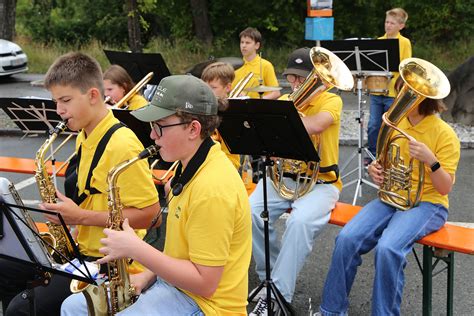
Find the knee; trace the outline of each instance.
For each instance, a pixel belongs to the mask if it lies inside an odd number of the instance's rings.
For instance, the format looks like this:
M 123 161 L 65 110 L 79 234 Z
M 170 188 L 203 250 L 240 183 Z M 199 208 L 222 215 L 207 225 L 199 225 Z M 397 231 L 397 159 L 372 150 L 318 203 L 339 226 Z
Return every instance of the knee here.
M 402 251 L 393 245 L 395 244 L 381 240 L 380 239 L 375 250 L 376 261 L 381 262 L 379 261 L 384 262 L 388 261 L 391 262 L 395 262 L 396 257 L 397 258 L 402 257 Z
M 335 240 L 335 248 L 340 249 L 344 251 L 356 249 L 356 246 L 355 242 L 358 238 L 343 228 L 338 235 Z

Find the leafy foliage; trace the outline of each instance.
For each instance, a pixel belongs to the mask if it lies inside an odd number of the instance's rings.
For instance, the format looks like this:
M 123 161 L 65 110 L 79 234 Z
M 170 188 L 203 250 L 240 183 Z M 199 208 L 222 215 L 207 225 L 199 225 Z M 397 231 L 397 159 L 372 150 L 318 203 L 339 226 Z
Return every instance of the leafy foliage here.
M 334 0 L 335 39 L 354 37 L 377 37 L 384 34 L 384 25 L 385 11 L 394 7 L 402 7 L 410 14 L 406 27 L 402 32 L 414 43 L 428 43 L 436 45 L 460 41 L 472 41 L 474 26 L 470 19 L 474 14 L 474 2 L 462 0 L 432 0 L 428 1 L 408 0 Z M 64 44 L 80 46 L 94 39 L 105 46 L 126 47 L 127 39 L 127 22 L 126 1 L 106 0 L 18 0 L 17 11 L 17 30 L 30 37 L 36 42 L 45 43 L 57 42 Z M 209 18 L 214 38 L 213 48 L 221 53 L 238 51 L 238 33 L 248 26 L 256 27 L 263 33 L 264 47 L 282 48 L 314 45 L 304 40 L 306 9 L 306 0 L 246 0 L 234 1 L 214 0 L 208 2 Z M 189 0 L 138 0 L 144 46 L 150 46 L 154 38 L 162 38 L 172 44 L 178 42 L 193 53 L 207 51 L 194 36 L 192 14 Z

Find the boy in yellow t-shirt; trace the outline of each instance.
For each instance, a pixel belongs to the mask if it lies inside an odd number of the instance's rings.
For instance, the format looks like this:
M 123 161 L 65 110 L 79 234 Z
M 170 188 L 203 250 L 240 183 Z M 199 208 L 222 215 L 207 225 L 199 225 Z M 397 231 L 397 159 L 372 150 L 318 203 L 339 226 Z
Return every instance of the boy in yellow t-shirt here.
M 127 93 L 133 89 L 135 85 L 132 80 L 132 79 L 124 68 L 118 65 L 111 65 L 104 73 L 104 88 L 105 96 L 110 98 L 109 104 L 113 105 L 121 100 Z M 137 93 L 124 105 L 129 110 L 135 110 L 145 106 L 149 103 L 143 96 Z
M 368 165 L 376 155 L 376 147 L 378 135 L 382 120 L 382 116 L 389 108 L 396 96 L 396 92 L 394 86 L 396 81 L 399 76 L 399 72 L 393 72 L 392 77 L 389 83 L 388 95 L 372 93 L 370 96 L 370 116 L 368 124 L 368 148 L 373 157 L 365 157 L 364 161 L 365 165 Z M 401 8 L 395 8 L 386 12 L 385 25 L 385 34 L 378 39 L 398 39 L 399 43 L 399 52 L 400 62 L 407 58 L 412 57 L 412 50 L 411 43 L 409 39 L 400 34 L 400 32 L 405 26 L 408 16 L 407 12 Z
M 270 245 L 272 254 L 270 258 L 271 274 L 275 284 L 288 304 L 292 301 L 294 293 L 297 277 L 307 257 L 313 248 L 315 239 L 329 221 L 331 211 L 339 198 L 342 183 L 336 168 L 338 162 L 340 119 L 342 108 L 342 100 L 338 95 L 328 92 L 323 92 L 312 99 L 309 106 L 303 111 L 305 115 L 302 119 L 305 128 L 309 135 L 319 135 L 321 140 L 319 181 L 305 194 L 295 199 L 287 199 L 282 197 L 273 185 L 267 185 L 267 201 L 269 217 Z M 264 197 L 263 183 L 261 179 L 250 197 L 252 216 L 253 233 L 252 237 L 253 255 L 256 265 L 256 271 L 261 281 L 265 280 L 265 263 L 264 220 L 261 216 L 264 206 Z M 293 91 L 297 91 L 301 87 L 309 73 L 313 70 L 309 48 L 300 48 L 290 54 L 284 74 Z M 249 295 L 257 304 L 250 315 L 267 315 L 266 288 L 262 288 L 257 294 L 255 289 Z M 281 242 L 277 239 L 274 224 L 287 209 L 292 209 Z M 295 174 L 284 173 L 283 180 L 290 187 L 296 187 Z M 278 315 L 279 305 L 273 302 L 272 306 L 273 314 Z M 267 183 L 272 182 L 267 175 Z M 318 149 L 318 144 L 313 145 Z
M 203 71 L 201 78 L 203 81 L 207 83 L 214 93 L 217 98 L 223 99 L 227 99 L 228 95 L 231 90 L 231 84 L 235 76 L 233 67 L 227 63 L 221 62 L 216 62 L 207 66 Z M 217 130 L 213 136 L 214 140 L 218 141 L 221 145 L 223 151 L 232 163 L 236 167 L 237 171 L 240 167 L 240 155 L 236 154 L 231 154 L 228 148 Z
M 232 88 L 249 73 L 253 73 L 253 76 L 248 83 L 246 87 L 256 87 L 260 84 L 266 86 L 277 87 L 279 86 L 273 65 L 267 60 L 260 57 L 257 53 L 262 44 L 262 37 L 260 32 L 254 28 L 248 27 L 240 33 L 239 37 L 240 39 L 240 49 L 243 57 L 244 65 L 235 71 L 235 78 L 232 83 Z M 263 94 L 263 99 L 277 99 L 280 95 L 280 91 L 273 91 L 271 92 L 267 92 Z M 245 94 L 252 98 L 258 98 L 261 96 L 256 92 L 249 92 Z
M 70 198 L 55 190 L 60 201 L 56 204 L 42 203 L 41 208 L 60 213 L 67 225 L 76 225 L 77 233 L 76 239 L 81 253 L 85 256 L 87 261 L 93 261 L 103 256 L 99 251 L 101 238 L 105 236 L 103 230 L 109 218 L 107 199 L 107 173 L 111 168 L 124 161 L 135 157 L 143 150 L 143 146 L 132 131 L 125 127 L 115 129 L 110 138 L 95 167 L 91 169 L 91 163 L 99 143 L 107 132 L 120 123 L 104 103 L 103 79 L 100 67 L 96 60 L 82 53 L 69 53 L 58 58 L 49 69 L 45 78 L 45 86 L 51 93 L 59 114 L 71 131 L 79 131 L 76 143 L 76 149 L 78 160 L 76 167 L 77 179 L 72 181 L 76 193 Z M 118 179 L 117 184 L 120 189 L 120 198 L 124 207 L 122 213 L 134 228 L 148 228 L 152 219 L 159 210 L 158 197 L 150 172 L 147 161 L 140 161 L 126 169 Z M 0 262 L 2 305 L 8 306 L 5 315 L 13 315 L 28 314 L 29 308 L 28 300 L 23 299 L 20 292 L 27 287 L 27 281 L 34 277 L 34 271 L 24 266 L 10 266 L 6 268 L 2 259 Z M 35 288 L 35 301 L 38 314 L 45 315 L 59 315 L 61 303 L 71 293 L 70 286 L 71 279 L 54 274 L 48 286 Z M 58 224 L 58 217 L 45 214 L 47 220 Z M 9 298 L 5 297 L 3 291 L 11 291 L 8 295 L 17 294 L 8 305 Z M 143 237 L 146 230 L 136 231 Z
M 341 231 L 337 237 L 331 263 L 325 283 L 320 310 L 322 315 L 348 315 L 350 289 L 357 273 L 357 267 L 362 263 L 362 255 L 375 248 L 375 275 L 372 294 L 372 315 L 399 315 L 404 285 L 404 269 L 407 263 L 407 255 L 411 252 L 416 241 L 441 228 L 448 218 L 448 195 L 454 185 L 455 175 L 460 156 L 460 142 L 453 129 L 436 114 L 445 108 L 439 100 L 426 99 L 397 125 L 415 139 L 409 140 L 402 138 L 397 140 L 400 150 L 400 160 L 407 162 L 412 158 L 423 162 L 425 170 L 425 180 L 422 185 L 418 181 L 418 171 L 411 174 L 413 188 L 423 185 L 423 195 L 419 204 L 405 211 L 401 211 L 377 198 L 366 205 Z M 369 174 L 377 185 L 382 185 L 384 178 L 384 169 L 378 162 L 374 161 L 368 167 Z
M 164 252 L 160 251 L 143 242 L 130 228 L 127 219 L 123 225 L 124 231 L 103 230 L 108 237 L 103 239 L 103 246 L 100 251 L 107 255 L 98 262 L 104 263 L 118 258 L 129 257 L 142 264 L 148 269 L 140 274 L 131 276 L 131 281 L 140 295 L 137 301 L 119 314 L 124 315 L 246 315 L 248 284 L 248 271 L 251 254 L 251 220 L 247 193 L 239 175 L 220 148 L 210 137 L 219 124 L 220 119 L 217 114 L 218 102 L 208 85 L 196 77 L 176 74 L 162 79 L 151 102 L 147 107 L 132 112 L 138 119 L 152 123 L 151 137 L 160 148 L 160 155 L 166 161 L 180 161 L 169 191 L 167 224 Z M 67 299 L 62 307 L 61 314 L 66 316 L 86 313 L 84 295 L 75 295 Z

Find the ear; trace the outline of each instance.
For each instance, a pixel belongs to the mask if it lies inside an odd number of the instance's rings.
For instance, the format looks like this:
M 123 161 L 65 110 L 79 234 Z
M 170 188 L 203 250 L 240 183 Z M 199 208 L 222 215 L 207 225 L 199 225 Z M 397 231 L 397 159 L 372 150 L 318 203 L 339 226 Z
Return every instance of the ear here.
M 261 43 L 260 42 L 256 42 L 256 50 L 258 51 L 260 49 Z
M 89 91 L 89 96 L 91 105 L 92 104 L 96 104 L 103 100 L 101 96 L 101 94 L 97 88 L 91 88 Z
M 190 131 L 189 136 L 190 139 L 194 140 L 198 138 L 200 138 L 201 129 L 202 127 L 199 121 L 195 120 L 193 120 L 189 125 L 189 127 L 188 127 Z
M 229 93 L 231 91 L 232 83 L 228 83 L 225 87 L 226 94 L 227 93 Z
M 399 27 L 399 31 L 405 28 L 405 24 L 403 23 L 401 23 Z

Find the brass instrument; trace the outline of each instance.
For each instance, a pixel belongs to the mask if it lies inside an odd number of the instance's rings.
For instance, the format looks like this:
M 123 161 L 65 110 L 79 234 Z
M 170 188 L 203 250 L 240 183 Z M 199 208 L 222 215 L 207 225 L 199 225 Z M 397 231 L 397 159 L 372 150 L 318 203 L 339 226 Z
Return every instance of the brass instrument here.
M 169 174 L 175 171 L 179 163 L 179 160 L 178 160 L 174 162 L 173 163 L 170 167 L 162 176 L 158 177 L 153 174 L 153 171 L 152 174 L 153 179 L 159 182 L 164 184 L 168 178 Z M 157 159 L 150 165 L 150 169 L 153 170 L 155 166 L 159 163 L 159 161 L 161 160 Z
M 36 170 L 35 171 L 35 177 L 42 201 L 48 203 L 57 203 L 56 190 L 52 179 L 47 172 L 44 159 L 46 152 L 51 146 L 59 134 L 66 129 L 66 122 L 60 122 L 54 129 L 50 136 L 38 150 L 36 154 L 35 161 Z M 59 263 L 66 263 L 67 259 L 71 260 L 75 257 L 73 247 L 68 238 L 67 234 L 62 225 L 46 222 L 49 229 L 49 232 L 53 239 L 51 243 L 61 255 L 53 252 L 53 258 Z
M 432 64 L 424 60 L 416 58 L 409 58 L 402 61 L 399 66 L 399 72 L 404 84 L 387 112 L 383 116 L 383 121 L 377 141 L 377 161 L 382 166 L 384 179 L 378 193 L 380 199 L 387 204 L 402 210 L 407 210 L 417 205 L 421 199 L 423 193 L 424 175 L 424 164 L 419 160 L 418 165 L 418 185 L 415 189 L 412 184 L 412 174 L 415 169 L 414 158 L 410 158 L 407 165 L 406 157 L 401 157 L 399 144 L 395 142 L 402 138 L 413 140 L 415 139 L 397 127 L 402 119 L 406 117 L 412 111 L 416 110 L 418 106 L 425 98 L 442 99 L 448 95 L 450 91 L 449 81 L 442 71 Z M 399 132 L 394 135 L 395 131 Z
M 310 58 L 314 67 L 301 86 L 289 95 L 289 99 L 293 101 L 300 115 L 304 116 L 303 112 L 314 98 L 320 95 L 324 92 L 334 87 L 346 91 L 351 90 L 354 84 L 353 78 L 351 72 L 341 59 L 327 49 L 320 47 L 313 47 L 310 51 Z M 279 158 L 273 165 L 269 174 L 272 184 L 282 198 L 289 200 L 294 200 L 308 193 L 313 187 L 316 184 L 319 170 L 319 163 L 312 161 L 308 162 Z M 294 174 L 295 186 L 291 187 L 284 180 L 285 174 Z M 319 135 L 311 135 L 311 139 L 319 153 L 320 143 Z
M 123 98 L 116 103 L 111 107 L 115 109 L 120 108 L 125 108 L 125 110 L 128 106 L 127 104 L 130 99 L 136 94 L 151 80 L 153 76 L 153 72 L 150 72 L 136 84 Z
M 240 80 L 239 81 L 229 94 L 228 98 L 234 98 L 239 97 L 243 90 L 247 85 L 254 74 L 251 72 L 250 71 L 247 75 Z
M 86 298 L 89 315 L 114 315 L 134 303 L 137 297 L 135 293 L 135 288 L 131 285 L 129 275 L 127 269 L 127 261 L 124 257 L 107 263 L 108 269 L 108 280 L 97 286 L 93 285 L 77 280 L 73 280 L 70 285 L 70 289 L 72 293 L 77 293 L 82 292 Z M 107 177 L 108 191 L 108 205 L 109 217 L 106 227 L 113 230 L 122 230 L 123 216 L 122 212 L 123 206 L 120 199 L 119 188 L 117 185 L 117 180 L 120 174 L 137 161 L 150 157 L 158 153 L 159 147 L 155 145 L 148 147 L 137 156 L 131 159 L 121 162 L 110 170 Z

